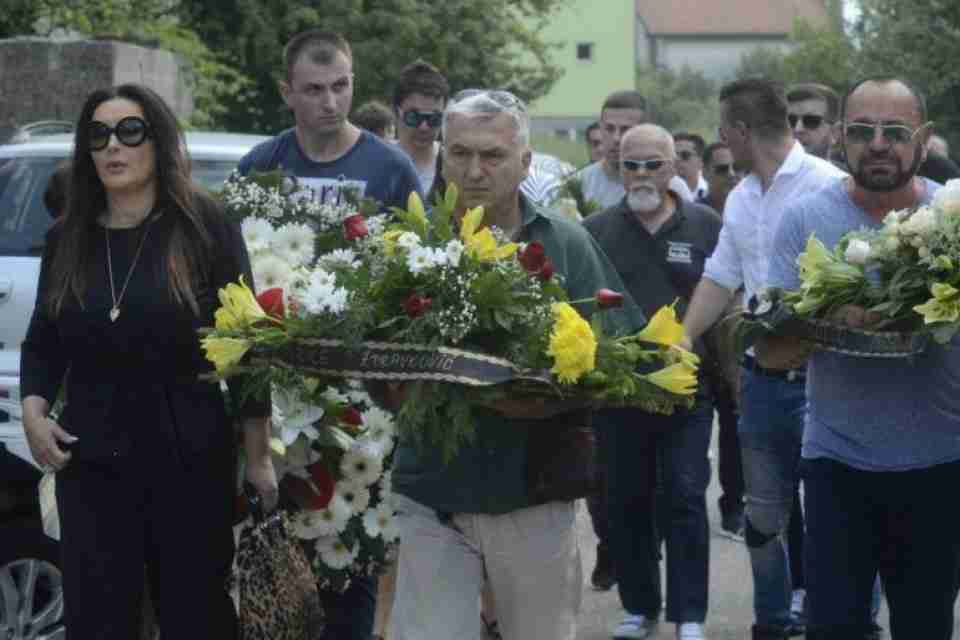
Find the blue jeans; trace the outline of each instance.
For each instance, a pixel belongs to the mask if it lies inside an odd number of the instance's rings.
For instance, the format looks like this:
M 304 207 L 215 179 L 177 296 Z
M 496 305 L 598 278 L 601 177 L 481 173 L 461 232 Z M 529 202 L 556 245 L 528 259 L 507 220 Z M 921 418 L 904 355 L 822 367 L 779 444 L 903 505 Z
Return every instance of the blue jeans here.
M 597 411 L 594 416 L 600 463 L 606 466 L 611 552 L 618 579 L 618 589 L 623 607 L 630 613 L 657 617 L 662 609 L 662 592 L 659 567 L 659 539 L 665 540 L 666 550 L 668 620 L 674 622 L 704 622 L 707 613 L 709 561 L 709 529 L 705 498 L 710 476 L 710 464 L 707 457 L 712 427 L 712 406 L 701 401 L 693 410 L 678 412 L 672 416 L 654 415 L 634 409 L 612 409 Z M 658 455 L 662 457 L 664 505 L 658 509 L 656 499 Z
M 746 539 L 754 581 L 754 607 L 756 622 L 762 625 L 789 626 L 792 583 L 787 543 L 787 533 L 797 482 L 805 407 L 805 385 L 803 379 L 789 380 L 746 369 L 742 370 L 742 395 L 740 420 L 738 425 L 746 492 Z
M 808 541 L 806 555 L 806 570 L 809 610 L 808 640 L 859 640 L 867 637 L 871 616 L 871 597 L 879 570 L 890 609 L 890 631 L 893 639 L 947 640 L 952 637 L 958 551 L 960 547 L 957 510 L 951 499 L 951 489 L 960 485 L 960 461 L 918 470 L 898 472 L 864 472 L 825 458 L 803 460 Z

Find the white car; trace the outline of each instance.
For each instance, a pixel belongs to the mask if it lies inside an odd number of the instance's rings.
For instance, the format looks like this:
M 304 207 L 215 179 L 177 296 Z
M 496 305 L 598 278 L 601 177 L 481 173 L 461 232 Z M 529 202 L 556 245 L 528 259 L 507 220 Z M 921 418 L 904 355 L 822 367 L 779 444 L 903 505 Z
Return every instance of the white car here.
M 19 364 L 21 347 L 35 303 L 38 276 L 45 235 L 53 219 L 42 202 L 49 178 L 60 162 L 71 157 L 73 137 L 70 133 L 39 137 L 20 144 L 0 145 L 0 640 L 54 640 L 64 637 L 59 570 L 55 543 L 44 536 L 37 506 L 37 489 L 40 473 L 27 447 L 21 421 Z M 243 155 L 267 137 L 250 135 L 204 132 L 186 132 L 186 143 L 191 158 L 193 179 L 205 186 L 215 188 L 224 181 Z

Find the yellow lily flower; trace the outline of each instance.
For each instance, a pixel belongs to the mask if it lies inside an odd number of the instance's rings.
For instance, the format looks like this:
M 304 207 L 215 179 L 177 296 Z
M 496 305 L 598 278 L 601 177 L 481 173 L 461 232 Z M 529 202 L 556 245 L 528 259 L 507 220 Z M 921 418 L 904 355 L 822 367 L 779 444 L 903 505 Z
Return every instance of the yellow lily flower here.
M 395 254 L 397 245 L 397 240 L 405 231 L 398 229 L 394 229 L 385 232 L 383 235 L 384 250 L 386 255 L 391 256 Z
M 408 213 L 414 215 L 421 228 L 426 228 L 428 223 L 424 206 L 418 194 L 413 190 L 408 197 L 407 209 Z
M 215 325 L 218 330 L 233 330 L 242 329 L 256 322 L 267 318 L 266 314 L 252 292 L 243 281 L 242 275 L 239 283 L 229 283 L 217 293 L 222 306 L 215 311 Z
M 945 283 L 934 283 L 931 287 L 932 298 L 922 305 L 914 306 L 913 310 L 922 315 L 926 324 L 938 322 L 957 322 L 960 318 L 960 292 L 954 287 Z
M 507 258 L 515 254 L 519 247 L 516 243 L 510 243 L 499 245 L 489 228 L 480 228 L 484 213 L 482 207 L 477 207 L 467 211 L 462 217 L 460 235 L 467 254 L 484 262 L 490 262 Z
M 681 341 L 685 334 L 684 328 L 678 320 L 675 308 L 676 302 L 670 305 L 661 307 L 637 336 L 638 339 L 646 342 L 670 346 L 676 345 Z
M 207 359 L 214 364 L 217 372 L 221 376 L 225 375 L 228 370 L 239 362 L 253 344 L 248 340 L 224 337 L 207 337 L 200 340 Z
M 685 363 L 680 362 L 661 369 L 645 376 L 648 381 L 661 388 L 677 395 L 691 395 L 696 392 L 697 386 L 696 370 Z
M 547 353 L 554 358 L 554 365 L 551 370 L 558 378 L 561 383 L 570 384 L 577 382 L 582 376 L 594 370 L 596 366 L 597 341 L 590 325 L 573 307 L 566 303 L 555 303 L 552 307 L 555 321 Z
M 797 259 L 797 265 L 799 266 L 801 279 L 806 282 L 809 279 L 815 279 L 819 274 L 823 266 L 834 261 L 833 255 L 829 252 L 824 244 L 816 238 L 814 234 L 811 234 L 808 239 L 805 250 Z

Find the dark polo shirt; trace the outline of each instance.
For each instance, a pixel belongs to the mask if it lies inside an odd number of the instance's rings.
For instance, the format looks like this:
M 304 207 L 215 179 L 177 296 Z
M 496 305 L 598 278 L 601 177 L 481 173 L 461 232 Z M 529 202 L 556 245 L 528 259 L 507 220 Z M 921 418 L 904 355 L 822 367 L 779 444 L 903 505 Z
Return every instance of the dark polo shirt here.
M 677 313 L 681 318 L 703 271 L 705 262 L 716 246 L 721 227 L 721 218 L 713 209 L 705 205 L 682 200 L 671 192 L 677 205 L 676 212 L 652 235 L 628 208 L 624 199 L 617 205 L 586 219 L 583 223 L 610 259 L 631 295 L 647 317 L 651 317 L 661 306 L 672 304 L 678 297 Z

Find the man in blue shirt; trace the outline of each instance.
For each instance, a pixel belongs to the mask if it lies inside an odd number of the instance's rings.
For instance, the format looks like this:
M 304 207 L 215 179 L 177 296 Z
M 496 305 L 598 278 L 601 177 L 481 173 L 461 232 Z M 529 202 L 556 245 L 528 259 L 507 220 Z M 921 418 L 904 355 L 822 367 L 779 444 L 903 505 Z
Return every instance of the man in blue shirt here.
M 284 51 L 285 79 L 279 83 L 281 94 L 294 115 L 295 126 L 256 146 L 240 161 L 238 169 L 243 175 L 252 170 L 265 171 L 279 168 L 297 177 L 299 182 L 312 190 L 322 203 L 339 204 L 349 196 L 376 199 L 383 208 L 406 205 L 409 194 L 414 191 L 422 196 L 418 177 L 411 161 L 400 149 L 357 127 L 348 120 L 353 96 L 353 72 L 351 47 L 343 37 L 335 33 L 314 30 L 301 33 L 291 38 Z M 343 595 L 324 594 L 327 616 L 325 637 L 341 640 L 365 640 L 372 635 L 376 594 L 376 580 L 373 576 L 354 579 Z
M 808 357 L 807 408 L 802 452 L 808 539 L 806 553 L 810 640 L 868 638 L 871 631 L 870 602 L 874 577 L 879 570 L 889 602 L 892 638 L 950 638 L 952 634 L 958 543 L 956 510 L 942 499 L 944 490 L 960 482 L 960 355 L 958 339 L 946 346 L 934 344 L 912 359 L 869 359 L 813 349 L 796 338 L 775 337 L 758 344 L 758 359 L 770 368 L 795 367 Z M 863 227 L 878 228 L 889 211 L 913 208 L 930 201 L 939 185 L 914 175 L 925 157 L 930 128 L 922 97 L 903 80 L 885 78 L 863 81 L 849 93 L 842 108 L 840 136 L 851 175 L 793 204 L 785 212 L 774 239 L 769 285 L 796 290 L 800 285 L 796 260 L 811 233 L 832 249 L 845 233 Z M 872 315 L 860 307 L 846 305 L 837 310 L 834 321 L 862 328 Z
M 239 171 L 245 175 L 252 169 L 263 171 L 280 168 L 296 176 L 302 184 L 312 189 L 322 203 L 341 203 L 350 191 L 359 198 L 373 198 L 385 207 L 406 205 L 409 194 L 414 191 L 422 195 L 417 174 L 411 161 L 400 149 L 355 126 L 348 119 L 353 97 L 353 72 L 351 47 L 341 35 L 323 31 L 307 31 L 293 37 L 284 50 L 286 77 L 279 84 L 283 98 L 294 114 L 295 126 L 256 146 L 239 162 Z

